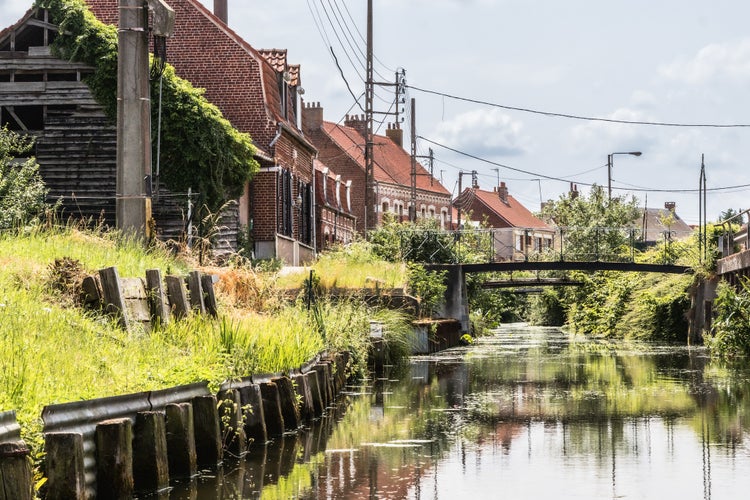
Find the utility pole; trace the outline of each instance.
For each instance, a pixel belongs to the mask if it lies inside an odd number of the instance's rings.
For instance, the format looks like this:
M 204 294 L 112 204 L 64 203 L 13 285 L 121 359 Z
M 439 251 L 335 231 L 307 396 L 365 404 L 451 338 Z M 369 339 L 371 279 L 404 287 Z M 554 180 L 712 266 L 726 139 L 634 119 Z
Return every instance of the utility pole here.
M 374 180 L 373 135 L 373 97 L 374 93 L 373 70 L 373 0 L 368 0 L 367 7 L 367 34 L 366 63 L 365 97 L 366 101 L 365 117 L 366 121 L 365 154 L 365 219 L 364 223 L 365 233 L 367 237 L 367 231 L 375 227 L 375 223 Z
M 145 240 L 149 237 L 152 218 L 151 207 L 152 182 L 151 161 L 151 125 L 149 70 L 148 10 L 149 6 L 154 10 L 154 35 L 168 37 L 173 33 L 174 11 L 162 0 L 119 0 L 118 52 L 117 122 L 116 222 L 117 228 Z
M 409 219 L 412 223 L 416 222 L 417 206 L 416 208 L 417 196 L 417 191 L 416 146 L 416 124 L 415 99 L 411 98 L 411 153 L 410 157 L 411 163 L 411 191 L 410 198 Z

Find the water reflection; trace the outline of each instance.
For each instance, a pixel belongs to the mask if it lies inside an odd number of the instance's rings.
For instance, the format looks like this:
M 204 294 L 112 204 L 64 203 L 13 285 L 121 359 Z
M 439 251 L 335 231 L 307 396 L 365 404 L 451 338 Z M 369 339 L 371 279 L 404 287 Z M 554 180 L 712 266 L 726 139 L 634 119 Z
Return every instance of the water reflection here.
M 555 329 L 505 328 L 471 348 L 451 350 L 432 357 L 415 359 L 406 372 L 380 378 L 344 397 L 329 415 L 302 433 L 277 439 L 269 445 L 254 447 L 248 458 L 225 470 L 221 482 L 202 479 L 183 492 L 174 490 L 171 498 L 408 498 L 423 499 L 484 498 L 737 498 L 750 487 L 749 405 L 750 371 L 746 365 L 729 366 L 708 359 L 704 350 L 677 346 L 605 343 L 570 337 Z

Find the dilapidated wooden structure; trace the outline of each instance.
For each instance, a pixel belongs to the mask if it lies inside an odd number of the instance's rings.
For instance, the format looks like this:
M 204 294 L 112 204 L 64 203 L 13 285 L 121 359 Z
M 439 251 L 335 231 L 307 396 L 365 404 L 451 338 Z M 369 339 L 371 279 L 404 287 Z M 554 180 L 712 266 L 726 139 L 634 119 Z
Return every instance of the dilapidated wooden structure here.
M 116 133 L 114 121 L 105 115 L 103 108 L 97 103 L 84 79 L 93 69 L 85 64 L 62 60 L 54 56 L 51 47 L 58 33 L 58 27 L 50 23 L 47 9 L 32 8 L 15 24 L 0 31 L 0 124 L 12 130 L 33 135 L 36 139 L 34 154 L 40 166 L 40 173 L 49 191 L 49 202 L 61 201 L 60 213 L 63 220 L 74 218 L 108 226 L 115 227 Z M 192 201 L 189 197 L 160 190 L 160 196 L 154 197 L 153 211 L 158 236 L 163 239 L 180 239 L 186 236 Z

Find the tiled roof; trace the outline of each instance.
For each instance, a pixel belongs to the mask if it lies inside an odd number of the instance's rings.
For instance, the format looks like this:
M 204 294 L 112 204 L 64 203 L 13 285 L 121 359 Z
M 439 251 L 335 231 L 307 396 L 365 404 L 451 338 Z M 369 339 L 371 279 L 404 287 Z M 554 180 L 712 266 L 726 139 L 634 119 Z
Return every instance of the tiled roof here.
M 292 86 L 298 86 L 300 77 L 300 65 L 288 65 L 287 60 L 287 49 L 259 49 L 258 51 L 278 73 L 283 74 L 287 71 L 288 83 Z
M 473 195 L 474 199 L 479 202 L 488 209 L 504 219 L 513 227 L 532 228 L 550 229 L 548 225 L 534 215 L 511 195 L 508 194 L 505 202 L 501 200 L 498 192 L 482 190 L 477 188 L 467 188 L 462 195 L 463 198 L 468 195 Z
M 686 223 L 675 213 L 665 208 L 645 208 L 645 219 L 643 209 L 640 210 L 639 220 L 635 221 L 635 226 L 643 231 L 644 221 L 646 226 L 646 241 L 662 241 L 664 237 L 664 232 L 668 230 L 671 232 L 671 236 L 678 239 L 688 237 L 693 233 L 693 229 Z M 674 215 L 668 228 L 662 223 L 668 219 L 670 214 Z
M 411 157 L 405 150 L 386 136 L 375 135 L 373 139 L 374 177 L 377 182 L 390 183 L 405 186 L 411 186 Z M 358 131 L 353 128 L 329 122 L 323 120 L 322 129 L 338 146 L 342 151 L 350 157 L 364 170 L 365 166 L 364 150 L 365 144 L 365 139 Z M 446 195 L 450 195 L 449 191 L 436 180 L 430 181 L 430 174 L 418 161 L 416 167 L 417 176 L 416 183 L 419 190 Z

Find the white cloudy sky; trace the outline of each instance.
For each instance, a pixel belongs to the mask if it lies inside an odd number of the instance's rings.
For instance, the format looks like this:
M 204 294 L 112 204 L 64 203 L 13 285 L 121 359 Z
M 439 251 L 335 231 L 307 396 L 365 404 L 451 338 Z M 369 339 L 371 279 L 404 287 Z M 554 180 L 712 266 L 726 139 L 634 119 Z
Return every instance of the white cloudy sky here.
M 676 201 L 678 213 L 689 223 L 698 222 L 698 189 L 701 155 L 705 155 L 708 189 L 750 185 L 750 170 L 745 163 L 750 151 L 750 127 L 722 128 L 644 126 L 568 119 L 505 109 L 426 93 L 422 89 L 503 106 L 606 119 L 687 124 L 750 124 L 750 2 L 739 0 L 566 0 L 374 0 L 376 78 L 391 80 L 394 70 L 405 67 L 409 98 L 416 98 L 417 133 L 427 139 L 417 142 L 420 155 L 432 147 L 436 155 L 435 174 L 454 192 L 459 170 L 478 170 L 480 186 L 490 190 L 499 177 L 507 182 L 511 193 L 533 210 L 542 199 L 556 198 L 569 188 L 567 183 L 538 177 L 570 178 L 581 184 L 607 184 L 606 156 L 611 152 L 643 151 L 642 157 L 614 156 L 613 187 L 684 191 L 674 192 L 615 190 L 617 194 L 633 192 L 643 205 L 647 195 L 649 207 L 662 207 L 665 201 Z M 355 95 L 363 94 L 363 61 L 366 0 L 229 0 L 229 25 L 256 48 L 288 48 L 290 64 L 301 64 L 305 100 L 322 102 L 327 120 L 338 121 L 355 104 L 328 50 L 331 44 Z M 708 216 L 715 220 L 723 209 L 750 208 L 750 186 L 708 192 Z M 10 25 L 32 4 L 31 0 L 0 0 L 0 26 Z M 376 110 L 387 111 L 388 90 L 383 88 L 375 102 Z M 434 142 L 504 166 L 499 166 L 454 153 Z M 200 0 L 211 8 L 214 0 Z

